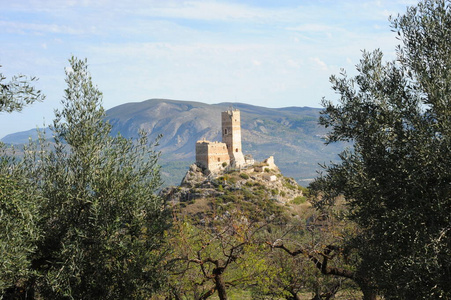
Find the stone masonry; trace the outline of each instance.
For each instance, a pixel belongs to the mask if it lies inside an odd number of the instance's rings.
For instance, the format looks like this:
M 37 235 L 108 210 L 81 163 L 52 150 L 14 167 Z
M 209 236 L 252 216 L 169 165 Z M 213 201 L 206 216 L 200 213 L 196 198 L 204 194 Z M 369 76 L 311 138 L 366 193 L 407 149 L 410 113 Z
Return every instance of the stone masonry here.
M 236 109 L 222 112 L 222 142 L 226 144 L 228 151 L 231 165 L 235 167 L 239 167 L 245 165 L 245 160 L 244 156 L 242 152 L 241 135 L 241 130 L 240 111 Z
M 196 164 L 200 167 L 207 171 L 216 173 L 222 170 L 227 166 L 231 165 L 233 167 L 242 167 L 247 163 L 242 152 L 241 139 L 241 130 L 240 111 L 236 109 L 226 111 L 221 113 L 222 123 L 222 142 L 212 142 L 204 140 L 197 141 L 196 146 Z
M 196 164 L 203 168 L 212 172 L 216 172 L 222 169 L 226 166 L 230 164 L 229 152 L 225 143 L 217 142 L 212 142 L 204 140 L 196 142 Z

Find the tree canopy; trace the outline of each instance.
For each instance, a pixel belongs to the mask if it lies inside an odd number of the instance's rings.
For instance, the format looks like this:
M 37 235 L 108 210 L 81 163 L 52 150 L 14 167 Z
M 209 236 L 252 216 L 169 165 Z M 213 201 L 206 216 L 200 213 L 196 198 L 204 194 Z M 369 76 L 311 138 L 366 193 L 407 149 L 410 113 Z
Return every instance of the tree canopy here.
M 329 143 L 337 141 L 352 141 L 354 147 L 340 155 L 341 162 L 327 166 L 324 173 L 310 186 L 323 195 L 316 202 L 319 208 L 332 204 L 338 195 L 344 195 L 349 202 L 349 217 L 359 225 L 361 232 L 352 242 L 359 251 L 361 261 L 358 271 L 370 280 L 371 284 L 388 298 L 405 299 L 434 299 L 451 297 L 451 164 L 451 39 L 451 2 L 442 0 L 421 1 L 417 6 L 410 7 L 405 14 L 392 19 L 392 26 L 401 43 L 397 49 L 397 60 L 383 63 L 383 55 L 379 50 L 363 53 L 363 57 L 357 67 L 358 75 L 350 77 L 343 71 L 341 75 L 331 77 L 332 87 L 340 97 L 339 104 L 323 100 L 325 110 L 320 119 L 321 124 L 330 128 Z
M 155 194 L 160 185 L 160 169 L 157 163 L 159 156 L 143 132 L 136 141 L 110 135 L 111 125 L 104 121 L 105 114 L 102 104 L 102 94 L 93 84 L 87 68 L 87 61 L 70 58 L 70 68 L 66 69 L 66 88 L 61 110 L 56 110 L 52 130 L 54 138 L 50 143 L 42 138 L 26 147 L 24 159 L 19 162 L 3 159 L 5 166 L 2 170 L 13 174 L 1 181 L 3 185 L 6 179 L 12 187 L 5 196 L 2 191 L 2 214 L 11 215 L 2 226 L 26 226 L 32 226 L 32 232 L 39 233 L 24 246 L 18 245 L 26 259 L 19 261 L 18 270 L 25 270 L 21 276 L 9 276 L 7 284 L 0 286 L 7 297 L 16 297 L 20 293 L 26 293 L 29 300 L 35 297 L 53 299 L 140 299 L 148 297 L 159 288 L 164 280 L 161 262 L 164 256 L 164 232 L 168 227 L 168 216 L 163 200 Z M 19 202 L 23 207 L 31 197 L 33 201 L 34 222 L 17 222 L 7 208 Z M 25 194 L 29 185 L 34 193 Z M 10 235 L 1 242 L 9 243 Z
M 14 286 L 18 282 L 23 281 L 32 276 L 33 272 L 30 267 L 31 261 L 30 253 L 36 250 L 36 243 L 40 235 L 37 225 L 39 218 L 37 214 L 40 197 L 34 187 L 24 175 L 24 171 L 19 160 L 11 154 L 10 150 L 0 141 L 0 254 L 0 299 L 3 290 L 10 289 L 15 290 Z M 9 113 L 21 111 L 23 107 L 36 101 L 43 101 L 45 96 L 31 84 L 38 79 L 35 77 L 30 77 L 23 75 L 14 75 L 9 82 L 5 82 L 6 77 L 0 72 L 0 111 Z
M 36 77 L 23 75 L 21 74 L 13 76 L 9 82 L 5 82 L 6 78 L 0 71 L 0 112 L 6 112 L 21 111 L 23 107 L 36 101 L 42 101 L 45 97 L 42 92 L 32 85 L 32 82 L 38 81 Z

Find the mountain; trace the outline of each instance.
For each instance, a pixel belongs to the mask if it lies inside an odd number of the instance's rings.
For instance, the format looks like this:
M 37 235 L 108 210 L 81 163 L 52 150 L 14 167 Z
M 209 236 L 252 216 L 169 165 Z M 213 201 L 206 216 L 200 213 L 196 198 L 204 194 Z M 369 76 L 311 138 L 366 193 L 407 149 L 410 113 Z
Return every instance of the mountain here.
M 2 142 L 8 144 L 12 144 L 17 145 L 24 144 L 28 143 L 30 138 L 33 140 L 37 140 L 38 138 L 38 129 L 34 128 L 36 129 L 32 129 L 25 131 L 19 132 L 7 135 L 0 140 Z M 39 129 L 40 132 L 45 135 L 46 140 L 47 139 L 52 137 L 51 131 L 47 128 L 45 130 Z
M 285 175 L 295 178 L 299 183 L 305 185 L 316 176 L 316 171 L 320 168 L 317 164 L 336 160 L 338 153 L 342 151 L 345 145 L 337 143 L 325 147 L 324 140 L 327 131 L 317 123 L 321 109 L 306 107 L 269 108 L 239 103 L 221 103 L 212 105 L 198 102 L 194 102 L 160 99 L 153 99 L 141 102 L 124 104 L 107 110 L 106 118 L 112 126 L 114 133 L 120 133 L 127 138 L 136 137 L 139 130 L 143 130 L 149 133 L 151 139 L 161 134 L 159 149 L 162 153 L 161 161 L 163 177 L 167 184 L 178 185 L 189 167 L 195 160 L 195 142 L 203 138 L 212 141 L 221 141 L 221 112 L 233 107 L 241 111 L 242 142 L 243 154 L 252 154 L 257 161 L 273 155 L 278 166 Z M 7 135 L 2 142 L 15 144 L 27 142 L 29 134 L 35 134 L 35 130 Z

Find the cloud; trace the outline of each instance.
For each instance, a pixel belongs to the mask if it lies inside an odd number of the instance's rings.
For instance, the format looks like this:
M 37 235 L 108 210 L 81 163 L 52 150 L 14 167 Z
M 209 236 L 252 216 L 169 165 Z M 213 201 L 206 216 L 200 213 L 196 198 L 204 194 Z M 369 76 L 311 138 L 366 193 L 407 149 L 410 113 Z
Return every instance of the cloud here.
M 267 15 L 267 11 L 245 5 L 222 2 L 202 1 L 187 1 L 177 5 L 170 5 L 158 6 L 142 11 L 142 14 L 153 16 L 188 19 L 205 20 L 219 20 L 223 21 L 232 20 L 244 20 L 253 21 L 264 20 Z
M 25 34 L 28 32 L 34 33 L 38 33 L 43 34 L 41 33 L 59 34 L 78 35 L 86 33 L 84 31 L 70 26 L 53 24 L 26 23 L 22 22 L 0 21 L 0 27 L 3 31 L 8 33 Z
M 327 31 L 325 32 L 332 31 L 336 31 L 338 27 L 334 27 L 329 25 L 317 23 L 308 23 L 310 24 L 305 24 L 299 25 L 295 27 L 288 27 L 287 30 L 297 31 L 304 32 L 320 32 Z
M 105 106 L 110 107 L 126 102 L 158 97 L 204 101 L 208 103 L 232 100 L 239 96 L 238 100 L 252 104 L 279 107 L 297 105 L 317 106 L 322 96 L 327 96 L 330 88 L 327 78 L 341 67 L 353 68 L 361 56 L 361 49 L 381 48 L 386 53 L 394 48 L 396 41 L 389 29 L 386 13 L 405 11 L 404 0 L 357 1 L 353 0 L 293 1 L 182 0 L 63 0 L 22 0 L 18 1 L 3 1 L 0 16 L 1 58 L 13 74 L 20 73 L 37 75 L 48 97 L 43 105 L 51 106 L 59 100 L 64 89 L 64 68 L 70 55 L 88 58 L 93 79 L 105 95 Z M 24 116 L 24 118 L 38 118 L 37 124 L 41 122 L 42 116 Z
M 302 67 L 304 64 L 304 62 L 302 60 L 298 59 L 288 59 L 287 62 L 287 66 L 289 66 L 289 67 L 298 69 Z
M 257 67 L 262 65 L 262 62 L 258 60 L 252 60 L 252 64 L 255 66 L 257 66 Z
M 328 69 L 328 67 L 326 63 L 317 57 L 312 57 L 311 60 L 318 68 L 319 66 L 319 69 L 323 71 L 327 71 Z
M 169 0 L 165 1 L 155 0 L 144 0 L 124 1 L 108 0 L 98 1 L 86 0 L 80 1 L 76 0 L 64 1 L 45 0 L 35 1 L 11 1 L 16 3 L 8 3 L 7 8 L 15 11 L 42 12 L 55 15 L 65 15 L 70 16 L 70 13 L 75 11 L 82 12 L 87 12 L 95 10 L 103 14 L 115 14 L 122 15 L 129 14 L 152 17 L 200 20 L 209 20 L 225 21 L 242 20 L 256 22 L 271 19 L 275 16 L 280 14 L 281 9 L 270 10 L 249 5 L 222 1 L 187 1 Z

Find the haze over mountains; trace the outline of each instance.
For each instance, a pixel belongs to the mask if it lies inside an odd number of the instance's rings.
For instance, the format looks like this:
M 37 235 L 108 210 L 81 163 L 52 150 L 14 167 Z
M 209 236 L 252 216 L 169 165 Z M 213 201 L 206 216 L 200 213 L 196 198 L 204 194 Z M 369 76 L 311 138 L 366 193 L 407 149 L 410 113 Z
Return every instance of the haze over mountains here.
M 144 130 L 149 133 L 151 139 L 156 138 L 159 134 L 163 135 L 158 148 L 162 153 L 161 161 L 163 178 L 166 185 L 178 185 L 187 170 L 188 166 L 195 161 L 195 145 L 196 141 L 204 138 L 211 141 L 221 141 L 221 112 L 232 107 L 241 110 L 243 154 L 252 154 L 256 160 L 262 160 L 272 155 L 284 175 L 292 177 L 305 186 L 316 174 L 316 170 L 320 169 L 318 164 L 337 159 L 337 154 L 343 150 L 345 144 L 334 144 L 325 146 L 324 141 L 326 130 L 318 124 L 319 113 L 322 109 L 305 107 L 268 108 L 238 103 L 221 103 L 212 105 L 198 102 L 194 102 L 160 99 L 152 99 L 141 102 L 124 104 L 108 110 L 106 119 L 113 125 L 113 133 L 120 133 L 124 136 L 129 138 L 137 136 L 140 129 Z M 26 143 L 29 136 L 36 137 L 36 129 L 17 133 L 6 136 L 1 140 L 6 143 L 17 144 Z

